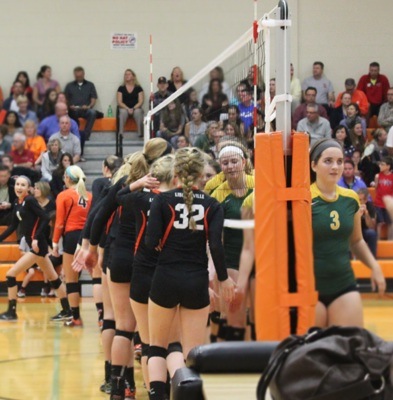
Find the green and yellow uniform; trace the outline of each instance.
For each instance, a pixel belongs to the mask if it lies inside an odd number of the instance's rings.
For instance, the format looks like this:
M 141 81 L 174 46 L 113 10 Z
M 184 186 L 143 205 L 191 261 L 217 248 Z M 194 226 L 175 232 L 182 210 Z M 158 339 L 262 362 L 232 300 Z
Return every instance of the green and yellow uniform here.
M 253 192 L 254 184 L 254 176 L 250 175 L 246 175 L 246 180 L 245 185 L 247 190 L 243 197 L 236 197 L 233 193 L 227 181 L 224 182 L 215 189 L 211 196 L 216 199 L 221 203 L 224 210 L 224 219 L 234 219 L 241 220 L 241 208 L 245 199 Z M 243 231 L 240 229 L 225 228 L 224 229 L 224 241 L 225 259 L 227 267 L 233 269 L 239 270 L 240 255 L 243 243 Z
M 215 176 L 210 179 L 206 184 L 204 190 L 207 194 L 211 195 L 212 192 L 226 180 L 225 176 L 223 172 L 220 172 Z
M 355 278 L 350 261 L 350 239 L 354 226 L 354 215 L 359 209 L 359 202 L 358 197 L 355 191 L 336 186 L 336 199 L 331 200 L 325 199 L 315 183 L 311 185 L 312 203 L 313 248 L 314 260 L 314 267 L 317 291 L 323 296 L 329 296 L 341 292 L 352 285 L 356 284 Z

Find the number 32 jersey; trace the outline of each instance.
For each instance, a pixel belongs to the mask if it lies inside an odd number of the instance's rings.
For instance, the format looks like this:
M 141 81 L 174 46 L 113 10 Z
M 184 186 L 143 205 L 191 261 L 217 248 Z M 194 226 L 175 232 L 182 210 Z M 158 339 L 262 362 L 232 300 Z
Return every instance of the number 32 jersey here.
M 151 205 L 149 220 L 146 233 L 146 245 L 150 248 L 154 248 L 160 245 L 161 249 L 158 265 L 183 270 L 190 270 L 207 269 L 208 262 L 207 253 L 207 241 L 209 242 L 209 246 L 219 281 L 227 280 L 227 273 L 224 258 L 224 252 L 221 238 L 224 218 L 222 206 L 215 200 L 200 190 L 193 190 L 194 199 L 190 215 L 184 202 L 182 189 L 176 189 L 157 195 Z M 189 228 L 189 219 L 192 214 L 197 226 L 195 231 Z
M 359 202 L 358 197 L 355 191 L 337 186 L 336 191 L 337 196 L 335 200 L 327 200 L 323 196 L 315 183 L 311 186 L 312 202 L 313 251 L 314 257 L 314 268 L 316 280 L 316 284 L 318 292 L 323 295 L 331 295 L 339 292 L 356 283 L 350 260 L 350 239 L 354 225 L 354 216 L 359 209 Z

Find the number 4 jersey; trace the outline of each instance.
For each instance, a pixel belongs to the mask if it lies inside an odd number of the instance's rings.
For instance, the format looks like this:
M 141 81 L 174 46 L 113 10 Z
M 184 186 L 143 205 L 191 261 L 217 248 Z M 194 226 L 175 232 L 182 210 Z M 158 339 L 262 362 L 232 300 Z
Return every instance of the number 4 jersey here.
M 219 281 L 225 280 L 227 276 L 225 265 L 223 245 L 221 239 L 224 219 L 223 210 L 218 202 L 200 190 L 193 190 L 193 204 L 190 214 L 184 202 L 182 188 L 158 194 L 152 202 L 146 235 L 146 245 L 150 248 L 161 247 L 158 265 L 183 270 L 190 270 L 207 269 L 208 262 L 207 253 L 207 241 L 209 242 L 209 246 Z M 190 215 L 194 218 L 196 225 L 196 230 L 189 229 L 189 223 Z
M 323 197 L 315 182 L 311 187 L 312 201 L 313 252 L 314 256 L 314 269 L 315 273 L 317 290 L 322 295 L 333 295 L 356 283 L 350 261 L 350 239 L 354 225 L 354 216 L 359 208 L 359 202 L 358 197 L 355 191 L 336 186 L 336 200 L 328 200 Z

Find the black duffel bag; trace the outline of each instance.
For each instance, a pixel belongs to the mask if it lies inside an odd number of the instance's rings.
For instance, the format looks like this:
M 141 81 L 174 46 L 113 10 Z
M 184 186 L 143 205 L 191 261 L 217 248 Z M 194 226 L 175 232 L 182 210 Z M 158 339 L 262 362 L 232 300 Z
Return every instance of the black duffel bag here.
M 258 400 L 264 400 L 268 387 L 273 400 L 393 400 L 393 344 L 386 342 L 377 336 L 364 329 L 353 327 L 334 327 L 324 329 L 313 329 L 305 336 L 292 336 L 282 341 L 272 355 L 266 368 L 258 384 L 257 395 Z

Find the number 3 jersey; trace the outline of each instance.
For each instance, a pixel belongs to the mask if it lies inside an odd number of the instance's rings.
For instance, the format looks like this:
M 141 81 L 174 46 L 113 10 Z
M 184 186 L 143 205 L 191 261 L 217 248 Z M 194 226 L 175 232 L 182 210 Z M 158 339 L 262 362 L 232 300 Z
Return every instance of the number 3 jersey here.
M 335 294 L 356 283 L 350 260 L 350 239 L 354 226 L 354 215 L 359 209 L 359 202 L 358 197 L 355 191 L 336 186 L 336 200 L 328 200 L 323 197 L 315 182 L 311 187 L 312 201 L 313 252 L 314 256 L 314 268 L 316 280 L 316 284 L 318 292 L 323 295 L 330 295 Z
M 146 245 L 152 249 L 161 246 L 158 265 L 181 270 L 190 270 L 207 269 L 208 264 L 207 249 L 207 240 L 219 281 L 227 280 L 227 273 L 225 265 L 223 245 L 221 239 L 224 219 L 223 210 L 218 202 L 200 190 L 193 190 L 193 204 L 190 214 L 184 202 L 183 189 L 175 189 L 170 191 L 158 194 L 152 202 L 146 234 Z M 189 229 L 189 222 L 191 215 L 196 223 L 196 230 Z

